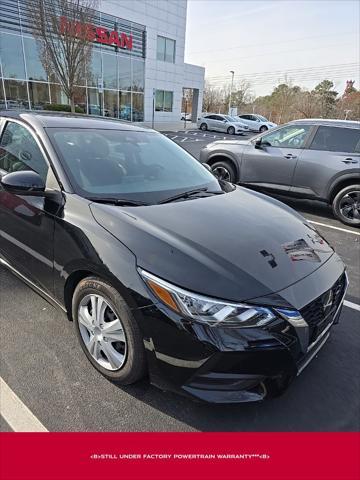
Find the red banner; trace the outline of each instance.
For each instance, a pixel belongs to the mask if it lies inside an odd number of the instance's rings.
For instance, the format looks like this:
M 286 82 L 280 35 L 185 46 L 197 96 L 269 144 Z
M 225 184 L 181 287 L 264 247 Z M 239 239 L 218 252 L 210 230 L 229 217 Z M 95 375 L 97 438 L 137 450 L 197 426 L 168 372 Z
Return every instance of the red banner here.
M 178 480 L 245 479 L 304 480 L 360 480 L 359 456 L 360 448 L 360 434 L 356 433 L 2 433 L 0 439 L 0 480 L 44 480 L 90 479 L 104 480 L 115 479 Z

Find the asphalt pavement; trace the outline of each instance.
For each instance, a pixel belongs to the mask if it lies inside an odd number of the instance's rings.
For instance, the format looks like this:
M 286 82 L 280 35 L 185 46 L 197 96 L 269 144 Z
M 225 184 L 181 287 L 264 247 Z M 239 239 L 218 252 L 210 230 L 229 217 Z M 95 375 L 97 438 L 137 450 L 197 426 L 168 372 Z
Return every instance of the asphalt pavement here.
M 335 326 L 329 339 L 317 356 L 281 397 L 259 403 L 221 406 L 201 404 L 151 386 L 146 379 L 133 386 L 118 387 L 107 381 L 89 364 L 78 343 L 73 326 L 61 312 L 50 305 L 4 268 L 0 266 L 0 309 L 1 335 L 0 339 L 1 377 L 38 420 L 50 431 L 352 431 L 359 430 L 360 408 L 360 311 L 355 307 L 360 308 L 360 231 L 345 226 L 333 218 L 328 206 L 312 202 L 280 198 L 313 222 L 336 250 L 348 267 L 350 285 L 346 299 L 348 303 L 343 309 L 339 324 Z M 224 135 L 220 134 L 204 137 L 202 131 L 197 135 L 186 132 L 166 133 L 196 157 L 204 144 Z M 11 431 L 11 426 L 1 417 L 0 431 Z

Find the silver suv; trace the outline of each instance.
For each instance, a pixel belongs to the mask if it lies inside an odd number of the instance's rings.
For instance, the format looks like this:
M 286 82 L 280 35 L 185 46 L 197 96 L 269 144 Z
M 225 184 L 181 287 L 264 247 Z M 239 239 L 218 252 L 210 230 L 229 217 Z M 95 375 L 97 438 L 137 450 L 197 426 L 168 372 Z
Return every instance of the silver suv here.
M 360 122 L 354 121 L 315 119 L 305 119 L 292 122 L 244 141 L 225 140 L 213 142 L 202 149 L 199 161 L 209 164 L 216 175 L 224 179 L 262 190 L 296 196 L 301 198 L 321 200 L 332 205 L 334 215 L 343 223 L 354 226 L 360 226 Z
M 216 114 L 206 114 L 198 119 L 197 124 L 198 128 L 204 131 L 209 130 L 217 131 L 227 133 L 231 135 L 238 134 L 243 134 L 249 131 L 249 127 L 244 123 L 243 123 L 237 118 L 232 117 L 228 115 Z

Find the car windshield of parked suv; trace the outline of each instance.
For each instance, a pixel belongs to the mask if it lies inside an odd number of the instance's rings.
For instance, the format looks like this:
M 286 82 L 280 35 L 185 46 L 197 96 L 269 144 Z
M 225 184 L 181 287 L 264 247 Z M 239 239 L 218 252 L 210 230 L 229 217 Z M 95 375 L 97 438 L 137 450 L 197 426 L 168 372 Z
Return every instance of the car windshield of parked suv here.
M 155 203 L 176 194 L 199 188 L 206 188 L 210 191 L 222 191 L 219 182 L 212 174 L 184 150 L 166 137 L 156 132 L 115 130 L 109 129 L 86 129 L 48 128 L 47 132 L 60 158 L 76 192 L 85 197 L 100 198 L 123 198 L 149 203 Z

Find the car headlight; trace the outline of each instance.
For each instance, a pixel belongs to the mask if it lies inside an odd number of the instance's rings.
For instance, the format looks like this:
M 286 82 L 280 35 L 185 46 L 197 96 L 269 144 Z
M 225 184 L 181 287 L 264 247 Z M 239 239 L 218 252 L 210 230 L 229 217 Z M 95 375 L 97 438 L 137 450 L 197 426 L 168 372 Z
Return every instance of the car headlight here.
M 222 326 L 253 327 L 265 325 L 277 317 L 271 309 L 254 305 L 224 301 L 219 300 L 196 294 L 175 286 L 139 268 L 139 272 L 145 282 L 152 292 L 161 302 L 174 311 L 199 322 L 205 323 L 211 326 Z

